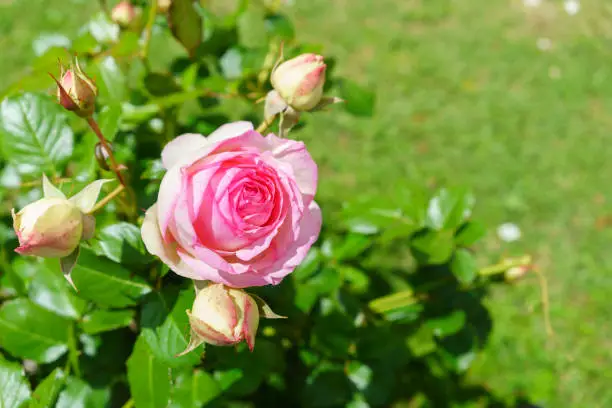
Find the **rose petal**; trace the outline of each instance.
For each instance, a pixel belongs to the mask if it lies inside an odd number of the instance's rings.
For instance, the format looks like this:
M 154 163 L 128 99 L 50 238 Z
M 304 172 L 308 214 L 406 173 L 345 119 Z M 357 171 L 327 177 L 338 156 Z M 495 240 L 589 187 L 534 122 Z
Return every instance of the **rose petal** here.
M 183 134 L 170 141 L 164 148 L 161 155 L 163 165 L 165 169 L 169 169 L 186 157 L 192 152 L 205 146 L 209 142 L 203 135 L 197 134 Z
M 163 239 L 159 228 L 156 203 L 146 211 L 144 220 L 141 229 L 141 235 L 146 248 L 148 252 L 158 257 L 176 273 L 187 278 L 198 279 L 198 275 L 187 265 L 182 261 L 177 252 L 177 248 L 175 243 L 167 244 Z
M 314 198 L 317 189 L 318 173 L 318 169 L 316 164 L 307 150 L 304 143 L 279 138 L 273 134 L 269 134 L 266 138 L 272 149 L 272 154 L 274 158 L 290 165 L 293 170 L 293 175 L 300 190 L 306 197 L 306 205 L 309 205 L 310 200 Z
M 206 138 L 207 142 L 212 143 L 216 143 L 231 138 L 242 135 L 243 134 L 254 129 L 253 124 L 249 122 L 244 121 L 241 121 L 223 125 L 217 129 Z

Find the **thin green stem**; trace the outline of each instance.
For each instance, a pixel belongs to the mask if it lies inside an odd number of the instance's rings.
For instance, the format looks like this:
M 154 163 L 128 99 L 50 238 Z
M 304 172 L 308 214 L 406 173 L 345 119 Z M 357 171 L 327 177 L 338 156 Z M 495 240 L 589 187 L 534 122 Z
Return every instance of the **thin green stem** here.
M 135 405 L 135 403 L 133 399 L 131 397 L 123 406 L 122 408 L 133 408 Z
M 118 195 L 125 189 L 125 185 L 120 185 L 117 187 L 110 193 L 101 200 L 94 206 L 90 212 L 90 214 L 95 212 L 101 209 L 102 208 Z
M 142 49 L 141 53 L 141 57 L 147 66 L 148 65 L 146 62 L 149 53 L 153 27 L 157 13 L 158 7 L 158 0 L 152 0 L 150 5 L 149 12 L 146 25 L 144 31 L 144 36 Z
M 70 363 L 72 367 L 77 378 L 81 378 L 81 373 L 78 359 L 79 355 L 79 351 L 77 345 L 76 332 L 75 327 L 76 323 L 69 326 L 69 339 L 68 337 L 69 357 Z
M 264 132 L 271 126 L 278 115 L 274 115 L 266 119 L 257 127 L 256 131 L 261 134 Z

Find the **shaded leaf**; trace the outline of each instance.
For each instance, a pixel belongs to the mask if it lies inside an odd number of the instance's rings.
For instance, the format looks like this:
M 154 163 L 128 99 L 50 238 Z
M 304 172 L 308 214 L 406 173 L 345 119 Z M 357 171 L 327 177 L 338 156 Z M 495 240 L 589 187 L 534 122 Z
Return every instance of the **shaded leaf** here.
M 461 226 L 457 231 L 455 235 L 455 242 L 457 246 L 463 246 L 465 247 L 473 245 L 485 235 L 486 231 L 485 227 L 481 224 L 477 222 L 473 221 L 469 221 Z
M 168 15 L 168 23 L 173 34 L 177 41 L 182 44 L 193 58 L 199 46 L 202 42 L 203 34 L 203 21 L 194 4 L 194 0 L 173 0 Z
M 27 299 L 21 298 L 4 303 L 0 309 L 0 345 L 11 354 L 18 357 L 30 359 L 40 363 L 50 363 L 56 360 L 68 350 L 68 339 L 71 322 L 48 311 L 34 304 Z

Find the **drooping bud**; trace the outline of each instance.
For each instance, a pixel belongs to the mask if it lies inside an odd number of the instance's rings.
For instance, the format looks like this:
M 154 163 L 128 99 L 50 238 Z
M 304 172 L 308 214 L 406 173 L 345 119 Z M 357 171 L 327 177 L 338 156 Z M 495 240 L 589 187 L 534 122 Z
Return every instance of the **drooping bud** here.
M 111 17 L 112 21 L 118 25 L 123 28 L 129 28 L 134 26 L 137 20 L 139 14 L 139 10 L 128 0 L 124 0 L 119 3 L 112 9 L 111 13 Z
M 509 269 L 505 271 L 504 277 L 507 282 L 513 282 L 518 281 L 518 280 L 523 278 L 531 269 L 531 265 L 523 265 L 519 266 L 516 266 Z
M 209 285 L 198 291 L 191 311 L 187 311 L 191 328 L 191 341 L 187 348 L 181 355 L 188 353 L 203 343 L 207 343 L 215 345 L 233 345 L 245 341 L 252 352 L 255 342 L 255 337 L 259 323 L 260 314 L 257 303 L 252 297 L 242 290 L 228 287 L 217 283 Z
M 65 69 L 62 65 L 61 70 L 60 81 L 54 78 L 58 86 L 57 97 L 60 104 L 66 109 L 74 112 L 81 117 L 87 117 L 93 115 L 98 90 L 94 83 L 81 69 L 77 59 L 75 58 L 74 62 L 69 69 Z
M 271 75 L 271 83 L 274 88 L 287 103 L 297 111 L 307 111 L 316 107 L 319 103 L 323 95 L 323 89 L 325 82 L 326 65 L 322 56 L 314 54 L 304 54 L 280 64 L 273 71 Z
M 13 223 L 15 231 L 18 237 L 20 246 L 16 249 L 17 253 L 24 255 L 31 255 L 43 257 L 65 257 L 72 253 L 78 245 L 81 239 L 83 231 L 83 216 L 80 210 L 72 203 L 66 199 L 58 198 L 43 198 L 26 206 L 16 214 L 13 210 Z
M 44 198 L 27 205 L 17 213 L 12 209 L 13 226 L 19 241 L 19 246 L 15 251 L 22 255 L 38 256 L 48 258 L 60 258 L 62 270 L 66 278 L 72 283 L 70 273 L 76 262 L 78 255 L 80 241 L 89 239 L 93 236 L 95 227 L 95 219 L 90 213 L 95 205 L 102 185 L 110 180 L 97 180 L 87 186 L 80 192 L 69 199 L 43 175 L 43 192 Z

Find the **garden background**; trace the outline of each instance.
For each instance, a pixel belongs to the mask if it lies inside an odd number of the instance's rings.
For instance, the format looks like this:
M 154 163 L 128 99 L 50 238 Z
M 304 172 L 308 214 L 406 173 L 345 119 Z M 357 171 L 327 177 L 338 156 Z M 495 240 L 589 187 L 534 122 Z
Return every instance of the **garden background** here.
M 612 241 L 609 176 L 612 172 L 610 134 L 612 103 L 612 57 L 610 53 L 612 6 L 602 1 L 583 1 L 577 9 L 560 1 L 414 0 L 295 0 L 289 11 L 300 40 L 324 44 L 325 53 L 335 56 L 335 72 L 377 89 L 376 112 L 372 118 L 355 118 L 337 110 L 321 113 L 299 133 L 321 167 L 319 202 L 338 201 L 353 195 L 388 196 L 402 183 L 425 180 L 428 185 L 470 185 L 478 199 L 475 214 L 490 227 L 479 247 L 479 261 L 484 265 L 506 255 L 532 254 L 538 266 L 547 274 L 550 288 L 551 319 L 556 333 L 549 339 L 542 324 L 539 289 L 534 278 L 496 288 L 489 302 L 495 324 L 488 345 L 469 371 L 471 378 L 504 395 L 523 394 L 532 402 L 549 407 L 604 407 L 612 404 L 609 368 L 612 364 L 610 296 L 612 289 L 610 246 Z M 98 3 L 92 0 L 0 0 L 0 90 L 20 77 L 25 66 L 34 58 L 38 39 L 53 34 L 74 34 Z M 519 226 L 523 235 L 514 243 L 502 242 L 495 228 L 508 221 Z

